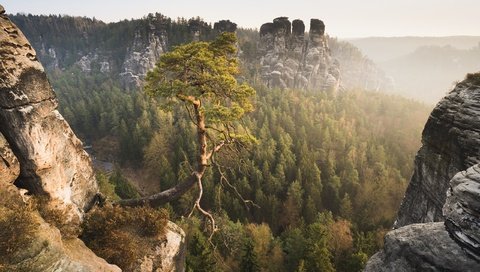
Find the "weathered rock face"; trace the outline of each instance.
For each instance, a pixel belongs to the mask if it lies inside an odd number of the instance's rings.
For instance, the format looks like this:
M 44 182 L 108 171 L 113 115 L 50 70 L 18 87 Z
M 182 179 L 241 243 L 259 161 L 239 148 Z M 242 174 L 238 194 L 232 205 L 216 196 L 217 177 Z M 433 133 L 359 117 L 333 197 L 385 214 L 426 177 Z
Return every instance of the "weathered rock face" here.
M 7 142 L 3 135 L 0 132 L 0 182 L 11 184 L 16 180 L 19 175 L 20 171 L 20 165 L 17 159 Z
M 480 263 L 469 257 L 463 249 L 451 238 L 445 228 L 443 222 L 435 223 L 413 224 L 387 233 L 383 250 L 373 256 L 369 261 L 364 271 L 367 272 L 387 272 L 394 271 L 398 272 L 445 271 L 456 271 L 461 272 L 472 271 L 480 271 Z
M 165 236 L 165 240 L 160 243 L 149 256 L 145 256 L 138 268 L 133 270 L 136 272 L 180 272 L 185 271 L 185 259 L 186 253 L 185 234 L 181 228 L 171 222 L 168 222 L 167 228 Z
M 153 24 L 150 25 L 147 35 L 142 35 L 138 30 L 135 34 L 132 46 L 128 50 L 122 68 L 123 71 L 120 74 L 124 82 L 126 87 L 138 87 L 140 86 L 148 71 L 154 68 L 156 63 L 161 55 L 167 50 L 167 33 L 161 29 L 157 30 Z
M 29 246 L 12 252 L 3 252 L 4 248 L 0 248 L 0 257 L 8 256 L 8 259 L 0 258 L 0 271 L 121 271 L 117 266 L 109 264 L 86 247 L 82 241 L 75 237 L 67 238 L 63 237 L 58 228 L 43 219 L 49 216 L 29 207 L 31 198 L 22 194 L 20 187 L 27 189 L 34 195 L 50 195 L 45 204 L 39 202 L 38 206 L 45 205 L 67 216 L 62 223 L 68 224 L 82 219 L 84 212 L 89 209 L 98 191 L 89 157 L 67 123 L 57 111 L 57 101 L 41 65 L 36 58 L 35 51 L 17 27 L 4 15 L 4 9 L 0 4 L 0 213 L 14 215 L 16 210 L 26 211 L 29 220 L 22 222 L 31 232 L 28 237 Z M 170 222 L 165 239 L 160 240 L 157 247 L 144 260 L 138 271 L 184 271 L 185 253 L 185 235 L 179 227 Z M 17 239 L 26 233 L 1 233 L 4 242 L 6 238 Z M 8 225 L 10 220 L 1 222 Z
M 444 206 L 443 210 L 446 221 L 445 222 L 447 229 L 451 235 L 461 246 L 465 248 L 470 255 L 480 262 L 480 165 L 476 164 L 465 171 L 461 172 L 454 176 L 450 182 L 450 188 L 447 195 L 447 200 Z
M 399 227 L 414 223 L 438 221 L 443 221 L 442 208 L 445 203 L 449 180 L 457 173 L 467 169 L 480 161 L 480 87 L 467 79 L 460 83 L 444 98 L 439 102 L 431 114 L 424 129 L 422 139 L 423 145 L 417 154 L 415 161 L 415 170 L 398 214 L 398 218 L 395 227 Z
M 307 90 L 318 90 L 327 91 L 333 93 L 338 89 L 340 80 L 340 72 L 338 63 L 331 57 L 325 35 L 325 26 L 323 22 L 317 19 L 312 19 L 310 23 L 309 39 L 305 40 L 305 24 L 300 20 L 294 20 L 292 24 L 285 16 L 274 19 L 273 23 L 267 23 L 261 26 L 260 31 L 260 46 L 259 50 L 262 57 L 260 62 L 262 77 L 269 87 L 289 88 L 295 88 Z
M 480 158 L 480 87 L 475 77 L 468 76 L 466 80 L 458 84 L 437 106 L 432 112 L 423 132 L 423 145 L 416 157 L 414 174 L 401 207 L 396 225 L 397 229 L 386 234 L 384 250 L 376 254 L 369 260 L 365 271 L 480 271 L 480 167 L 477 163 Z M 420 224 L 410 224 L 414 222 L 431 222 Z M 442 221 L 446 221 L 434 223 L 430 221 Z
M 15 184 L 35 194 L 47 194 L 54 200 L 64 204 L 58 208 L 66 210 L 70 216 L 81 217 L 84 211 L 88 209 L 97 191 L 97 186 L 88 155 L 83 149 L 82 144 L 74 134 L 66 122 L 57 110 L 57 101 L 41 65 L 36 58 L 36 54 L 22 33 L 5 15 L 0 15 L 0 131 L 5 137 L 19 161 L 21 166 L 20 175 Z

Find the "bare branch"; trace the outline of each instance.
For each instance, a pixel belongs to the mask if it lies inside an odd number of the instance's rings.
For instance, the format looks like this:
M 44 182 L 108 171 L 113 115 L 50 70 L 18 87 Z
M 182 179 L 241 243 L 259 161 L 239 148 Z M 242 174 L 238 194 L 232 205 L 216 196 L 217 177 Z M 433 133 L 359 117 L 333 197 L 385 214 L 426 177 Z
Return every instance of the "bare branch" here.
M 214 147 L 212 151 L 208 154 L 207 155 L 207 159 L 209 160 L 214 154 L 215 153 L 219 151 L 226 143 L 225 141 L 221 141 L 219 144 Z
M 185 102 L 184 106 L 192 123 L 196 126 L 198 125 L 194 119 L 192 115 L 192 113 L 188 107 L 188 106 Z
M 248 199 L 245 199 L 240 193 L 236 187 L 230 183 L 224 172 L 221 168 L 223 168 L 213 159 L 212 158 L 212 162 L 217 168 L 218 173 L 219 171 L 220 177 L 220 181 L 222 185 L 223 183 L 227 184 L 230 189 L 232 189 L 236 196 L 244 203 L 247 210 L 249 210 L 249 208 L 248 204 L 252 205 L 252 206 L 257 208 L 261 208 L 260 206 L 253 201 Z
M 214 234 L 218 229 L 216 226 L 214 218 L 212 214 L 206 211 L 201 207 L 200 202 L 202 198 L 203 194 L 203 192 L 202 175 L 198 174 L 196 176 L 197 181 L 197 185 L 199 189 L 199 191 L 198 195 L 191 212 L 189 213 L 188 217 L 191 217 L 195 209 L 196 209 L 210 220 L 211 224 L 212 231 L 208 240 L 211 242 L 212 238 Z

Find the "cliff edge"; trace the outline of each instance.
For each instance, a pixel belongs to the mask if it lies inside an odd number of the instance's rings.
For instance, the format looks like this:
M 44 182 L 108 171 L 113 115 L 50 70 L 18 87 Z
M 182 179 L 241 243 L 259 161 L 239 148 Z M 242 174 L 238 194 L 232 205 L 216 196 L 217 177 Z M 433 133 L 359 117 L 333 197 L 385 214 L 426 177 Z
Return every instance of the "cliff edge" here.
M 365 271 L 473 271 L 480 271 L 480 168 L 479 164 L 480 136 L 480 74 L 469 74 L 465 80 L 459 83 L 433 110 L 423 132 L 423 145 L 416 157 L 414 174 L 399 212 L 395 228 L 385 236 L 384 248 L 368 261 Z

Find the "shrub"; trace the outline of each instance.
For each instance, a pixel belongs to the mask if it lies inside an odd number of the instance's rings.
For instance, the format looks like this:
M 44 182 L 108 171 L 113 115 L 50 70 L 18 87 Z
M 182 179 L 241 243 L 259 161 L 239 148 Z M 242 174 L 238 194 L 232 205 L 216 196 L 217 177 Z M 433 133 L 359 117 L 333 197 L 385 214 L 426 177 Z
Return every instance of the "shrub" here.
M 27 248 L 31 245 L 34 235 L 38 228 L 38 225 L 33 215 L 32 208 L 26 205 L 16 205 L 16 207 L 8 208 L 4 206 L 0 206 L 0 269 L 11 260 L 13 255 L 20 249 Z
M 96 176 L 99 188 L 99 190 L 108 200 L 112 201 L 116 201 L 120 200 L 120 198 L 115 192 L 115 184 L 112 183 L 106 174 L 102 173 L 98 173 Z
M 79 237 L 81 230 L 79 218 L 76 217 L 72 218 L 68 215 L 65 207 L 59 207 L 60 203 L 57 203 L 46 196 L 37 196 L 34 201 L 35 206 L 42 217 L 49 224 L 54 226 L 59 229 L 61 234 L 63 238 L 69 239 Z
M 120 198 L 125 199 L 137 198 L 139 195 L 136 189 L 130 183 L 121 173 L 120 170 L 117 169 L 112 175 L 109 180 L 115 187 L 115 192 Z
M 88 247 L 101 257 L 127 271 L 134 267 L 137 261 L 149 253 L 155 242 L 165 234 L 165 228 L 168 219 L 168 215 L 165 209 L 158 210 L 148 207 L 124 208 L 117 206 L 104 206 L 106 207 L 96 209 L 89 214 L 84 221 L 82 239 Z
M 471 83 L 475 85 L 480 85 L 480 72 L 478 73 L 471 73 L 467 74 L 466 79 Z

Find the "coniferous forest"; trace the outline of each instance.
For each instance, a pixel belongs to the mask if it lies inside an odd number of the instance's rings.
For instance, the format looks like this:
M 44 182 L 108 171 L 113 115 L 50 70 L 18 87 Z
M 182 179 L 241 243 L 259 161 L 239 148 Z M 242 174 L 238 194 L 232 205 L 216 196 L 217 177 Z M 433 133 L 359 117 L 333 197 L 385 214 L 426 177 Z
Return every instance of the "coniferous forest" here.
M 254 111 L 242 118 L 242 127 L 257 140 L 244 148 L 220 153 L 216 159 L 218 166 L 208 168 L 204 176 L 202 207 L 214 216 L 219 229 L 211 238 L 206 218 L 197 212 L 188 218 L 197 194 L 194 188 L 179 199 L 164 206 L 171 220 L 180 225 L 187 234 L 187 271 L 361 271 L 369 257 L 382 246 L 383 236 L 391 227 L 412 172 L 415 153 L 419 149 L 422 129 L 431 107 L 414 101 L 382 92 L 357 89 L 343 89 L 334 95 L 314 90 L 283 90 L 267 87 L 256 79 L 255 71 L 250 64 L 256 53 L 252 40 L 256 32 L 249 30 L 239 30 L 240 45 L 244 53 L 241 60 L 242 76 L 257 92 L 253 99 Z M 81 71 L 76 65 L 70 65 L 67 57 L 64 68 L 46 70 L 60 102 L 60 111 L 91 152 L 94 161 L 113 164 L 113 169 L 98 167 L 97 176 L 102 192 L 111 200 L 125 199 L 148 195 L 172 187 L 190 174 L 197 148 L 194 127 L 183 107 L 167 107 L 158 99 L 149 97 L 141 90 L 124 90 L 116 78 L 107 74 Z M 168 33 L 173 45 L 186 42 L 188 20 L 181 19 L 174 21 L 164 19 L 172 26 Z M 78 25 L 73 18 L 51 17 L 44 28 L 61 25 L 54 22 L 62 19 Z M 69 39 L 62 39 L 63 47 L 83 51 L 82 44 L 69 44 Z M 106 29 L 102 22 L 81 20 L 90 23 L 80 27 L 86 31 L 95 25 Z M 127 22 L 119 22 L 116 26 L 119 31 L 133 31 Z M 28 17 L 24 16 L 23 23 L 28 28 Z M 114 41 L 105 48 L 113 49 Z M 44 40 L 52 38 L 45 33 Z

